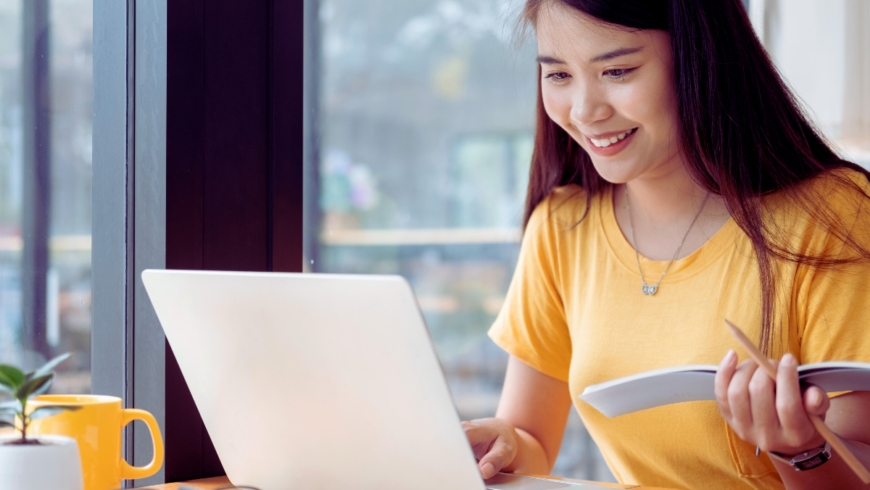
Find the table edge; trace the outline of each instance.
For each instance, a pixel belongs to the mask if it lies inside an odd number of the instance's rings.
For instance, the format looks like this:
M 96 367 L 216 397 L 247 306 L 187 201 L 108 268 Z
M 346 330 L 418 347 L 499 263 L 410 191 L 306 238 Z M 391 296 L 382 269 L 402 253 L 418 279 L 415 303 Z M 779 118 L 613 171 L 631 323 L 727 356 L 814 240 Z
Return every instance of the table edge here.
M 136 488 L 140 490 L 179 490 L 182 484 L 196 487 L 201 490 L 212 490 L 231 483 L 226 476 L 215 477 L 188 481 L 184 482 L 170 483 Z M 557 476 L 517 473 L 521 475 L 553 480 L 564 481 L 574 483 L 581 483 L 592 484 L 612 488 L 626 490 L 669 490 L 656 487 L 647 487 L 636 485 L 626 485 L 615 483 L 596 482 L 592 481 L 561 477 Z

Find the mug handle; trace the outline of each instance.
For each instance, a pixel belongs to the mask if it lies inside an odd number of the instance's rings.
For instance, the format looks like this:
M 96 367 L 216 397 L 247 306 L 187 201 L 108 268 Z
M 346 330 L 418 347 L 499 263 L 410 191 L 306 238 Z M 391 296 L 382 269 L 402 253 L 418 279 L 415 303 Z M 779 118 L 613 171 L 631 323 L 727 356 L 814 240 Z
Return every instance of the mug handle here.
M 125 426 L 129 423 L 135 420 L 142 420 L 148 426 L 152 439 L 154 450 L 154 456 L 152 460 L 148 465 L 141 467 L 133 467 L 122 458 L 121 461 L 121 479 L 138 479 L 151 476 L 157 472 L 162 467 L 164 456 L 164 448 L 161 433 L 158 425 L 153 415 L 144 410 L 136 409 L 123 409 L 122 413 L 121 428 Z

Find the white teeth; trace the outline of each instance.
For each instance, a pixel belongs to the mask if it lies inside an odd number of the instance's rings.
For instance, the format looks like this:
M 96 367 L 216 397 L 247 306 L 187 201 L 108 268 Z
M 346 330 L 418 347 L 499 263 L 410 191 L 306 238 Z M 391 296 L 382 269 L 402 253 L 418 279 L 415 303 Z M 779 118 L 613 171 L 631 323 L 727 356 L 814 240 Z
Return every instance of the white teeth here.
M 607 147 L 623 139 L 634 132 L 637 128 L 634 128 L 616 136 L 611 137 L 608 139 L 595 139 L 589 138 L 596 147 Z

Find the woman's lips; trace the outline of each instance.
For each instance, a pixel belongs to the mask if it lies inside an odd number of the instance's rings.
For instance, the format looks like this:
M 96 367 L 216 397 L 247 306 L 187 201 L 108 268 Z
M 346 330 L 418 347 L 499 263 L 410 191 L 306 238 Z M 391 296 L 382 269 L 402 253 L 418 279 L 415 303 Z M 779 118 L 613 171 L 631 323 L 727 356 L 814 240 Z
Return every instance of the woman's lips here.
M 613 143 L 606 147 L 597 147 L 588 136 L 583 135 L 587 142 L 587 148 L 598 156 L 612 156 L 620 152 L 627 146 L 640 129 L 634 129 L 631 133 L 621 140 L 619 140 L 615 143 Z

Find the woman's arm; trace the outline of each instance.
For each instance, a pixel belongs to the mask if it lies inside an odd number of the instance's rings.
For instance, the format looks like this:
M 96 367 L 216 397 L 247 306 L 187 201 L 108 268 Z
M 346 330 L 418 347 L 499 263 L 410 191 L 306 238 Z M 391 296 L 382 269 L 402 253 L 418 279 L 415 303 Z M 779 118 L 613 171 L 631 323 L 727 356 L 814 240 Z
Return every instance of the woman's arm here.
M 502 394 L 495 418 L 481 419 L 462 423 L 478 461 L 482 477 L 486 479 L 500 471 L 540 474 L 550 474 L 561 446 L 568 415 L 571 408 L 571 400 L 568 384 L 540 372 L 511 355 L 509 361 Z
M 815 429 L 809 418 L 810 413 L 824 418 L 827 424 L 843 441 L 866 467 L 870 469 L 870 392 L 853 392 L 831 400 L 818 388 L 812 387 L 801 394 L 796 363 L 791 355 L 786 355 L 777 367 L 777 381 L 772 381 L 753 361 L 746 361 L 738 366 L 732 351 L 723 359 L 716 377 L 716 398 L 723 416 L 739 437 L 767 452 L 774 451 L 789 457 L 823 445 L 825 440 Z M 863 488 L 863 484 L 840 456 L 833 451 L 833 458 L 820 466 L 807 471 L 795 471 L 791 466 L 771 458 L 787 489 L 830 489 Z

